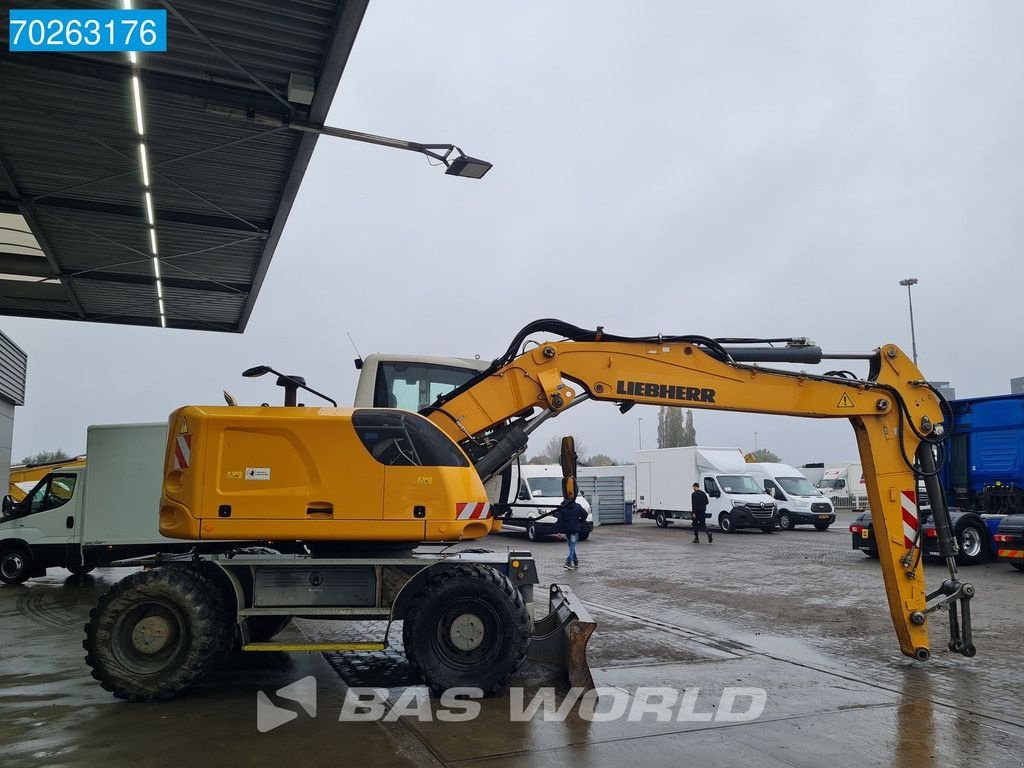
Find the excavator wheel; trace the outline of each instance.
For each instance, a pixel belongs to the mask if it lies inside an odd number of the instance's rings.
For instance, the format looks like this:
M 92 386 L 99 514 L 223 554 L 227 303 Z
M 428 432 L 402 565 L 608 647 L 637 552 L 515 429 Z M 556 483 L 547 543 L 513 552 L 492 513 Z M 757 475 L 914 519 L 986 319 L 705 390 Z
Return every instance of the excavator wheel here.
M 526 659 L 530 637 L 530 620 L 522 596 L 509 579 L 492 568 L 476 564 L 460 564 L 433 573 L 414 598 L 404 618 L 403 639 L 406 654 L 413 668 L 437 695 L 451 687 L 476 687 L 489 695 L 503 688 Z
M 194 567 L 174 565 L 157 568 L 130 575 L 116 584 L 100 598 L 96 608 L 91 611 L 83 646 L 87 653 L 85 659 L 101 686 L 119 698 L 137 702 L 152 702 L 174 697 L 214 669 L 223 659 L 231 647 L 234 629 L 231 612 L 226 610 L 221 591 L 208 575 Z

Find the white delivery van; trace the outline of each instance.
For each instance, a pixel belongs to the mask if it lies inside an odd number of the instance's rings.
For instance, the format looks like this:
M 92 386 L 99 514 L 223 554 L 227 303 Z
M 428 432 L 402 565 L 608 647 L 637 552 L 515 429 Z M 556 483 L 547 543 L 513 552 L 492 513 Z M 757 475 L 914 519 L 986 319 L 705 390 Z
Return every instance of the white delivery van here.
M 844 508 L 856 511 L 865 511 L 867 507 L 867 491 L 860 462 L 829 463 L 825 468 L 822 478 L 818 481 L 817 486 L 824 496 L 828 497 L 835 508 Z
M 764 488 L 748 471 L 742 452 L 737 448 L 717 448 L 696 446 L 637 451 L 635 464 L 636 470 L 637 512 L 643 517 L 655 519 L 659 527 L 666 527 L 674 520 L 690 521 L 692 485 L 697 482 L 709 497 L 709 504 L 705 514 L 709 525 L 716 525 L 726 532 L 732 532 L 740 528 L 757 528 L 770 533 L 779 522 L 775 501 L 765 493 Z
M 503 520 L 503 529 L 524 531 L 531 542 L 557 532 L 557 520 L 554 512 L 563 499 L 562 486 L 562 470 L 560 465 L 523 465 L 510 468 L 513 491 L 507 504 L 496 504 L 495 514 Z M 590 503 L 584 496 L 580 495 L 577 500 L 587 513 L 587 521 L 581 525 L 580 541 L 588 540 L 594 524 Z
M 802 474 L 799 470 L 789 465 L 778 463 L 749 463 L 746 468 L 761 484 L 766 492 L 774 498 L 779 513 L 779 527 L 785 531 L 792 530 L 795 526 L 808 524 L 820 531 L 827 530 L 830 525 L 835 522 L 835 514 L 833 506 Z
M 6 497 L 0 522 L 0 581 L 10 584 L 45 574 L 47 567 L 64 567 L 79 575 L 121 559 L 162 552 L 190 551 L 198 543 L 165 539 L 159 532 L 159 510 L 167 429 L 165 422 L 152 424 L 98 425 L 88 428 L 86 464 L 72 468 L 55 467 L 32 488 L 22 502 L 14 503 Z

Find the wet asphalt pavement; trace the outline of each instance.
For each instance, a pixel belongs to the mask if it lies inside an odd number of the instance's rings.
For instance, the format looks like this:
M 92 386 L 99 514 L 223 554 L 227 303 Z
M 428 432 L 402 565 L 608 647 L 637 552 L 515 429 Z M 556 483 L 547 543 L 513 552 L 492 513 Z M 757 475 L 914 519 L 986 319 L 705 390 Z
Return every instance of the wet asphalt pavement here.
M 570 584 L 599 623 L 589 649 L 596 683 L 604 689 L 594 717 L 559 684 L 550 703 L 569 712 L 566 718 L 537 714 L 521 723 L 509 715 L 554 682 L 541 667 L 526 666 L 516 683 L 524 689 L 483 701 L 478 717 L 468 722 L 444 722 L 442 702 L 424 700 L 399 652 L 370 655 L 256 654 L 240 657 L 188 694 L 164 704 L 140 705 L 116 701 L 91 679 L 82 657 L 82 627 L 97 596 L 127 571 L 107 568 L 81 579 L 58 570 L 19 587 L 0 587 L 0 766 L 239 765 L 266 766 L 598 766 L 645 765 L 842 766 L 1024 766 L 1024 676 L 1021 659 L 1023 574 L 1000 562 L 960 571 L 979 591 L 974 603 L 976 659 L 948 654 L 944 616 L 931 622 L 932 661 L 920 664 L 900 655 L 890 622 L 877 563 L 850 548 L 846 514 L 831 531 L 717 534 L 713 545 L 691 543 L 690 531 L 641 521 L 632 526 L 599 528 L 580 548 L 581 570 L 568 574 L 560 566 L 565 544 L 555 541 L 530 544 L 510 533 L 485 540 L 489 549 L 531 548 L 541 565 L 541 581 Z M 377 687 L 390 707 L 405 707 L 409 715 L 373 722 L 338 722 L 347 691 Z M 300 622 L 288 630 L 294 637 L 376 639 L 383 627 Z M 315 718 L 273 694 L 276 689 L 312 675 L 318 695 Z M 298 716 L 265 734 L 257 730 L 257 693 L 262 690 Z M 721 694 L 732 687 L 764 690 L 764 710 L 755 720 L 727 720 L 725 713 L 746 711 L 744 697 L 729 707 Z M 677 701 L 642 715 L 636 698 L 655 688 Z M 944 574 L 939 564 L 927 564 L 926 579 L 934 587 Z

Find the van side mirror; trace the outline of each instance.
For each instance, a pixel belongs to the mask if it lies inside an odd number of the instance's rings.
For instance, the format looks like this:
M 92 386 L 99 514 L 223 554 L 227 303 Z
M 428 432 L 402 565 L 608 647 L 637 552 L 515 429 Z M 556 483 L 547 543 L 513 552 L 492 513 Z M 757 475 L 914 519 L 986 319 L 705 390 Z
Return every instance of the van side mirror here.
M 530 496 L 528 490 L 524 487 L 519 490 L 518 497 L 517 495 L 518 500 L 529 500 Z
M 5 495 L 2 500 L 2 515 L 5 517 L 10 516 L 14 506 L 13 498 L 9 495 Z
M 719 490 L 717 489 L 712 489 L 709 493 L 708 495 L 712 498 L 719 498 L 721 494 Z

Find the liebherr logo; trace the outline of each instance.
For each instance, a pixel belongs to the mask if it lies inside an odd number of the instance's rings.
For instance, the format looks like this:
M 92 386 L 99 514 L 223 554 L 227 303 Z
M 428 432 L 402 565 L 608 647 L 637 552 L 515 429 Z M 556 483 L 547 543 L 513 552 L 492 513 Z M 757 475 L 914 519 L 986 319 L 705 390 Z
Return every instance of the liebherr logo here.
M 697 402 L 715 403 L 716 390 L 712 389 L 660 384 L 638 381 L 628 381 L 618 380 L 616 390 L 617 394 L 626 396 Z

